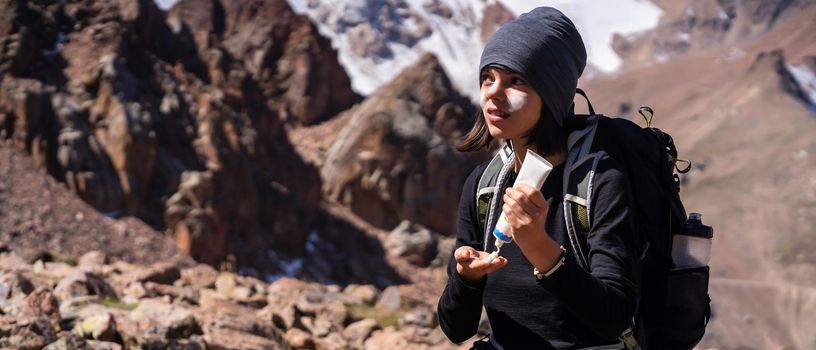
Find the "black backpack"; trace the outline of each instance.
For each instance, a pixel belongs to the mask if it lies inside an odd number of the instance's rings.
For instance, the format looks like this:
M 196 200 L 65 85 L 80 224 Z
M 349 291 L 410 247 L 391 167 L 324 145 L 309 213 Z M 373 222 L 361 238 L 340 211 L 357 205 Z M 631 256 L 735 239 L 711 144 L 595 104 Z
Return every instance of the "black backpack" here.
M 691 350 L 701 339 L 711 314 L 708 291 L 709 267 L 675 270 L 671 252 L 674 234 L 683 232 L 686 222 L 686 213 L 679 195 L 680 185 L 678 173 L 685 173 L 691 168 L 691 162 L 677 158 L 677 151 L 671 135 L 651 126 L 652 110 L 642 106 L 639 112 L 647 120 L 647 127 L 643 128 L 625 118 L 610 118 L 596 113 L 588 99 L 589 115 L 576 115 L 569 122 L 577 126 L 568 138 L 568 154 L 565 166 L 564 188 L 565 216 L 571 247 L 583 268 L 588 269 L 586 235 L 590 230 L 591 195 L 593 178 L 598 162 L 605 157 L 611 157 L 621 164 L 629 180 L 635 204 L 637 227 L 643 238 L 642 247 L 643 272 L 639 283 L 641 290 L 638 312 L 633 326 L 622 335 L 621 339 L 629 349 L 674 350 Z M 510 151 L 506 146 L 498 152 L 481 176 L 476 195 L 480 225 L 485 231 L 485 250 L 492 235 L 488 234 L 498 210 L 495 193 L 505 189 L 500 172 Z M 578 88 L 578 93 L 586 98 L 586 94 Z M 677 164 L 686 164 L 681 169 Z

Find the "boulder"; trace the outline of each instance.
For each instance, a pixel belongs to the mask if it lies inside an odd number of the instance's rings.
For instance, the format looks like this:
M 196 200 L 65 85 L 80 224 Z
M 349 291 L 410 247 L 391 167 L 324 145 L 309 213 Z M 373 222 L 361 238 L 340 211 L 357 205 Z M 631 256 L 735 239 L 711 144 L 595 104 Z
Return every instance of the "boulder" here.
M 88 350 L 121 350 L 123 349 L 122 345 L 114 342 L 106 341 L 88 340 L 86 342 Z M 196 348 L 199 349 L 204 349 L 202 348 Z M 195 347 L 191 349 L 196 349 Z
M 108 262 L 107 254 L 101 251 L 91 251 L 84 254 L 77 260 L 77 266 L 87 268 L 98 266 L 102 266 Z
M 363 344 L 366 339 L 372 334 L 372 332 L 378 328 L 377 322 L 372 319 L 363 319 L 349 325 L 343 330 L 342 334 L 350 343 L 359 345 Z
M 247 333 L 272 339 L 280 340 L 283 336 L 279 329 L 276 327 L 271 318 L 265 318 L 260 315 L 256 314 L 256 310 L 238 304 L 227 300 L 207 296 L 202 298 L 200 302 L 200 307 L 195 309 L 193 313 L 197 321 L 201 326 L 205 333 L 209 333 L 216 329 L 228 329 Z
M 380 309 L 385 311 L 392 312 L 396 312 L 401 310 L 402 306 L 402 297 L 398 286 L 392 286 L 385 289 L 381 294 L 375 306 Z
M 59 329 L 61 317 L 59 308 L 59 304 L 55 297 L 50 290 L 41 287 L 27 295 L 20 310 L 20 316 L 37 317 L 48 319 L 55 328 L 55 329 Z
M 209 265 L 202 264 L 198 264 L 192 267 L 183 269 L 180 271 L 181 279 L 175 283 L 187 286 L 193 289 L 212 288 L 215 286 L 215 282 L 219 275 L 219 272 Z
M 137 324 L 140 331 L 147 335 L 154 335 L 164 339 L 180 339 L 187 338 L 194 334 L 203 334 L 191 311 L 183 307 L 166 303 L 158 299 L 142 299 L 137 306 L 130 314 L 130 318 Z
M 280 350 L 285 349 L 281 342 L 244 332 L 227 329 L 215 329 L 203 335 L 203 338 L 207 345 L 207 349 L 226 350 L 242 350 L 257 349 Z
M 341 301 L 334 301 L 319 306 L 316 311 L 315 318 L 315 324 L 327 328 L 327 333 L 341 332 L 345 327 L 350 317 L 346 306 Z
M 316 344 L 315 349 L 318 350 L 337 350 L 348 349 L 349 345 L 345 338 L 343 338 L 340 334 L 336 333 L 331 333 L 326 336 L 321 338 L 318 338 L 315 343 Z
M 0 348 L 11 348 L 25 350 L 37 350 L 57 340 L 56 331 L 47 318 L 27 317 L 0 316 Z
M 362 303 L 370 305 L 377 301 L 379 294 L 379 290 L 375 286 L 371 285 L 364 285 L 350 284 L 343 289 L 343 294 L 349 297 L 356 303 Z
M 21 272 L 5 272 L 0 275 L 0 311 L 3 314 L 10 314 L 14 315 L 19 314 L 24 305 L 24 301 L 29 293 L 33 291 L 35 287 Z
M 167 296 L 176 301 L 181 301 L 194 304 L 198 303 L 200 299 L 200 294 L 199 290 L 174 286 L 170 285 L 154 283 L 155 282 L 148 282 L 143 285 L 146 296 L 153 297 L 160 297 Z
M 371 350 L 385 348 L 410 348 L 410 342 L 407 336 L 393 327 L 386 327 L 385 329 L 374 331 L 364 344 L 364 349 Z
M 287 330 L 284 337 L 287 343 L 292 347 L 296 349 L 300 349 L 315 350 L 315 344 L 314 340 L 310 334 L 304 331 L 297 328 L 292 328 Z
M 400 325 L 405 326 L 414 326 L 426 328 L 435 328 L 438 324 L 435 311 L 426 306 L 419 306 L 405 313 L 399 320 Z
M 92 315 L 77 322 L 75 325 L 73 332 L 85 338 L 106 341 L 116 341 L 118 336 L 116 330 L 116 326 L 114 318 L 110 313 L 103 312 L 98 314 Z
M 107 297 L 116 298 L 116 294 L 112 287 L 107 282 L 105 279 L 98 275 L 90 272 L 79 270 L 75 270 L 59 282 L 54 289 L 54 294 L 60 302 L 65 302 L 74 298 L 90 296 Z
M 148 269 L 144 271 L 142 276 L 139 277 L 138 281 L 145 283 L 151 282 L 160 284 L 171 285 L 180 278 L 180 267 L 174 262 L 168 261 L 166 262 L 161 262 L 151 265 Z
M 58 339 L 44 347 L 43 350 L 65 350 L 86 349 L 89 347 L 85 339 L 82 337 L 73 333 L 67 333 L 67 332 L 59 335 Z
M 413 264 L 422 267 L 428 266 L 437 254 L 437 243 L 436 234 L 425 228 L 419 225 L 415 225 L 408 221 L 404 221 L 389 234 L 386 246 L 390 254 L 401 257 Z

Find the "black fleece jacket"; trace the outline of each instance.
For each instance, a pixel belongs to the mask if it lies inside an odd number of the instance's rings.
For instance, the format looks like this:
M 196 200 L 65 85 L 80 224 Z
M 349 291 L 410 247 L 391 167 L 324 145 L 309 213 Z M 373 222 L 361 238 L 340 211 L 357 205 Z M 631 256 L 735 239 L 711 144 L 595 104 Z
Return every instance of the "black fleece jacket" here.
M 564 164 L 555 167 L 544 184 L 541 191 L 550 207 L 544 228 L 552 238 L 567 249 L 567 263 L 546 279 L 538 280 L 533 276 L 533 267 L 515 243 L 502 246 L 501 255 L 507 258 L 508 264 L 485 278 L 479 285 L 470 285 L 461 279 L 455 269 L 455 259 L 451 258 L 448 271 L 449 280 L 439 301 L 437 310 L 441 328 L 451 341 L 459 344 L 476 334 L 483 305 L 486 309 L 493 332 L 491 336 L 505 349 L 572 349 L 618 343 L 617 337 L 629 326 L 636 308 L 639 293 L 635 282 L 640 270 L 640 261 L 635 250 L 639 240 L 632 219 L 633 210 L 630 186 L 620 167 L 614 160 L 608 158 L 600 162 L 593 183 L 591 218 L 592 225 L 586 243 L 591 273 L 580 266 L 570 245 L 566 230 L 562 194 Z M 464 184 L 458 211 L 456 248 L 466 245 L 483 251 L 483 233 L 479 228 L 475 202 L 478 179 L 486 167 L 487 162 L 474 169 Z

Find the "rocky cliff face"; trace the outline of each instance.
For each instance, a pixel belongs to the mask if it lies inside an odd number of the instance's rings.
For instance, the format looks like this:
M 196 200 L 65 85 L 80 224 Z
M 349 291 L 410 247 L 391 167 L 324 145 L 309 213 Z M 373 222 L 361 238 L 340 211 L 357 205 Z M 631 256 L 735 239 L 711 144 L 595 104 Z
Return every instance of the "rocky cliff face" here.
M 392 81 L 346 114 L 347 122 L 327 152 L 321 171 L 325 183 L 324 188 L 327 194 L 376 226 L 388 229 L 395 227 L 402 219 L 422 224 L 435 231 L 450 234 L 455 232 L 455 221 L 458 196 L 464 179 L 480 159 L 456 152 L 451 144 L 469 128 L 475 108 L 463 97 L 456 93 L 438 61 L 433 55 L 427 54 Z
M 220 79 L 227 78 L 223 68 L 233 65 L 239 66 L 259 84 L 259 92 L 271 107 L 283 119 L 307 125 L 322 121 L 350 107 L 359 97 L 351 91 L 349 77 L 338 63 L 336 50 L 332 49 L 329 41 L 318 34 L 316 29 L 307 18 L 294 14 L 285 1 L 252 1 L 187 0 L 178 2 L 168 13 L 168 22 L 182 32 L 188 31 L 195 40 L 196 46 L 202 57 L 210 57 L 210 76 Z
M 150 0 L 127 2 L 68 2 L 13 1 L 2 3 L 0 66 L 0 136 L 33 156 L 40 165 L 88 203 L 109 216 L 133 215 L 174 234 L 182 250 L 203 262 L 217 263 L 230 254 L 238 254 L 246 265 L 272 247 L 296 255 L 302 253 L 306 234 L 315 221 L 321 181 L 315 168 L 303 162 L 290 145 L 281 120 L 310 124 L 345 108 L 356 98 L 327 41 L 319 37 L 309 21 L 292 13 L 284 1 L 229 2 L 203 1 L 182 2 L 168 17 Z

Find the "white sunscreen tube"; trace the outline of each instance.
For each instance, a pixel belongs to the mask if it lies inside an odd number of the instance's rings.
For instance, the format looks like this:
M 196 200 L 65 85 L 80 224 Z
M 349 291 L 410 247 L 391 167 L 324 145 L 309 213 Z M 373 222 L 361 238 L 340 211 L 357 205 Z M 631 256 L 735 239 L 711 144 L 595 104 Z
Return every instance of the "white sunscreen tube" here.
M 546 159 L 539 155 L 528 149 L 517 178 L 514 182 L 513 187 L 519 184 L 525 184 L 540 190 L 543 184 L 546 180 L 553 167 Z M 488 256 L 487 262 L 491 262 L 498 256 L 501 246 L 512 241 L 512 236 L 509 231 L 511 227 L 504 212 L 502 212 L 494 229 L 493 234 L 496 239 L 496 244 L 497 250 Z M 495 195 L 504 195 L 498 193 Z

